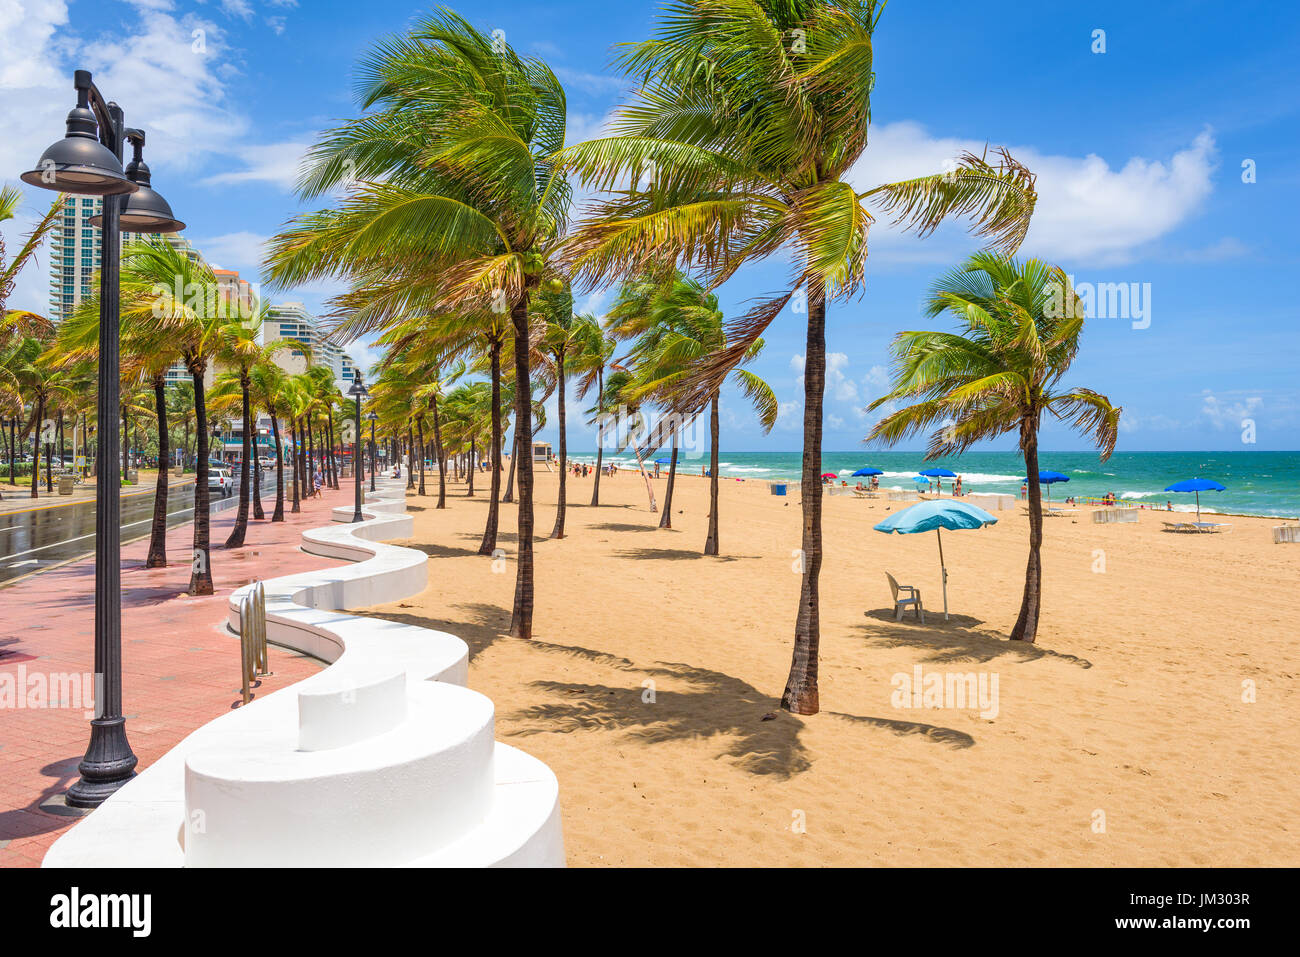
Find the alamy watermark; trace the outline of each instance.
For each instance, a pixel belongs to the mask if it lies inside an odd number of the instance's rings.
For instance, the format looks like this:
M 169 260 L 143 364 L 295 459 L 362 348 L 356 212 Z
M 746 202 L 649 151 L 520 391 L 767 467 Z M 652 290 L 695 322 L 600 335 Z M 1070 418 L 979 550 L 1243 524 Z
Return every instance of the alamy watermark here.
M 81 709 L 87 719 L 101 717 L 99 704 L 102 700 L 103 677 L 102 673 L 92 673 L 29 671 L 25 664 L 19 664 L 14 672 L 0 670 L 0 710 Z
M 1145 329 L 1150 326 L 1152 300 L 1151 283 L 1126 282 L 1076 283 L 1073 276 L 1068 276 L 1066 287 L 1054 281 L 1046 284 L 1044 288 L 1049 298 L 1044 307 L 1045 315 L 1052 318 L 1129 319 L 1133 329 Z
M 891 679 L 891 705 L 896 708 L 976 710 L 981 718 L 992 721 L 999 712 L 999 675 L 995 672 L 923 672 L 921 665 L 915 665 L 911 674 L 903 672 L 894 674 Z

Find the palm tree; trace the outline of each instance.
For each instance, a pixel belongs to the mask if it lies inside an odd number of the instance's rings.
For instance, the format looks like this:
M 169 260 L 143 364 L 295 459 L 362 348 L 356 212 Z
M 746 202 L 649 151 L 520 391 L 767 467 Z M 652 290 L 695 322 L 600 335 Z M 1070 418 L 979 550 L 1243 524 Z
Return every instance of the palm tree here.
M 612 120 L 613 135 L 569 147 L 560 159 L 588 185 L 613 191 L 613 197 L 597 204 L 568 247 L 565 261 L 575 282 L 603 286 L 611 278 L 696 266 L 706 287 L 713 290 L 745 265 L 778 252 L 794 259 L 791 289 L 763 300 L 735 323 L 726 348 L 705 358 L 679 405 L 698 410 L 799 290 L 806 299 L 803 489 L 803 574 L 791 667 L 781 706 L 803 715 L 818 712 L 819 578 L 822 556 L 820 472 L 827 304 L 861 292 L 872 201 L 902 225 L 928 235 L 950 214 L 969 215 L 979 233 L 1012 252 L 1026 233 L 1035 198 L 1032 175 L 1003 150 L 997 163 L 967 153 L 947 172 L 858 191 L 848 177 L 867 144 L 873 72 L 873 34 L 884 5 L 880 0 L 760 0 L 728 6 L 713 0 L 674 0 L 660 21 L 653 39 L 628 47 L 620 62 L 642 86 Z
M 157 422 L 159 470 L 155 486 L 154 504 L 146 568 L 166 567 L 166 541 L 169 487 L 170 435 L 168 421 L 167 371 L 180 356 L 175 335 L 153 323 L 133 321 L 121 325 L 120 333 L 120 368 L 123 374 L 123 385 L 120 395 L 124 424 L 123 456 L 124 474 L 129 458 L 130 444 L 124 420 L 132 411 L 145 412 L 142 399 L 137 393 L 141 383 L 147 383 L 152 392 L 153 412 Z M 100 302 L 97 291 L 82 300 L 60 325 L 58 332 L 58 347 L 72 362 L 98 362 Z
M 616 348 L 616 341 L 606 333 L 595 316 L 585 313 L 577 317 L 576 348 L 571 364 L 572 369 L 578 377 L 575 389 L 577 398 L 583 399 L 594 390 L 596 403 L 588 411 L 589 421 L 597 425 L 597 454 L 591 507 L 599 506 L 599 492 L 603 458 L 605 417 L 607 410 L 604 404 L 604 378 Z
M 284 455 L 279 422 L 287 413 L 285 392 L 289 375 L 265 352 L 249 369 L 249 397 L 254 409 L 265 409 L 271 421 L 276 461 L 276 501 L 271 522 L 284 522 Z
M 532 435 L 529 322 L 529 298 L 548 277 L 549 262 L 564 231 L 572 190 L 552 160 L 564 143 L 567 102 L 553 71 L 539 60 L 521 57 L 508 45 L 480 31 L 452 11 L 441 9 L 417 22 L 407 35 L 386 40 L 361 65 L 365 116 L 327 134 L 310 152 L 299 192 L 306 199 L 355 181 L 338 209 L 307 214 L 272 241 L 267 270 L 273 284 L 287 286 L 332 275 L 349 277 L 352 289 L 334 300 L 348 338 L 389 324 L 435 300 L 447 311 L 488 309 L 510 318 L 513 329 L 517 429 L 522 436 Z M 531 638 L 534 594 L 533 537 L 533 481 L 530 456 L 518 455 L 519 487 L 517 576 L 510 635 Z
M 611 328 L 616 336 L 637 335 L 631 354 L 638 357 L 638 378 L 633 391 L 639 397 L 657 397 L 672 407 L 681 388 L 689 383 L 693 369 L 710 356 L 725 350 L 728 346 L 726 325 L 716 295 L 707 291 L 701 282 L 678 272 L 666 281 L 625 284 L 618 302 L 610 312 Z M 710 410 L 710 513 L 704 555 L 719 555 L 719 407 L 721 386 L 707 396 Z M 769 384 L 749 370 L 734 368 L 730 380 L 754 406 L 765 434 L 775 425 L 779 404 Z M 668 521 L 677 456 L 675 429 L 672 462 L 661 527 L 670 527 Z M 747 363 L 757 358 L 764 344 L 761 338 L 753 342 L 740 362 Z
M 173 336 L 193 385 L 197 441 L 197 467 L 194 500 L 194 532 L 192 570 L 188 593 L 192 595 L 213 594 L 210 558 L 210 521 L 208 479 L 208 432 L 204 380 L 209 362 L 218 351 L 229 308 L 220 294 L 214 273 L 204 261 L 186 254 L 159 237 L 130 244 L 121 256 L 122 325 L 137 325 Z
M 892 443 L 934 427 L 928 446 L 928 457 L 961 453 L 977 442 L 1016 430 L 1025 462 L 1029 496 L 1030 548 L 1023 598 L 1011 639 L 1032 642 L 1036 639 L 1041 599 L 1042 516 L 1038 458 L 1038 435 L 1044 412 L 1090 434 L 1104 462 L 1115 448 L 1121 411 L 1105 396 L 1083 387 L 1060 391 L 1057 386 L 1077 355 L 1085 311 L 1063 270 L 1033 258 L 1022 262 L 984 251 L 938 281 L 931 291 L 926 312 L 933 318 L 947 312 L 964 327 L 958 333 L 915 331 L 898 333 L 894 341 L 895 367 L 890 391 L 869 406 L 873 410 L 888 402 L 916 401 L 878 421 L 867 439 Z
M 259 301 L 254 306 L 250 316 L 226 322 L 220 327 L 218 341 L 213 357 L 215 362 L 226 369 L 214 382 L 214 391 L 218 382 L 226 381 L 237 387 L 241 403 L 240 410 L 243 423 L 239 502 L 235 524 L 225 543 L 226 549 L 243 546 L 246 537 L 250 500 L 250 485 L 261 478 L 250 470 L 257 419 L 251 397 L 251 372 L 260 363 L 270 361 L 280 352 L 290 348 L 299 349 L 299 343 L 282 340 L 263 345 L 259 340 L 270 304 Z
M 3 235 L 0 235 L 0 317 L 8 317 L 10 313 L 7 304 L 20 271 L 35 255 L 44 240 L 57 224 L 66 196 L 59 194 L 25 239 L 13 259 L 8 261 Z M 0 190 L 0 224 L 15 217 L 23 197 L 21 190 L 5 184 Z
M 588 327 L 574 315 L 572 293 L 567 284 L 559 280 L 552 280 L 550 288 L 544 289 L 533 299 L 541 325 L 538 350 L 554 381 L 557 397 L 557 413 L 559 436 L 559 483 L 556 520 L 550 538 L 564 538 L 566 507 L 567 448 L 566 405 L 566 373 L 569 369 L 570 355 L 580 349 Z

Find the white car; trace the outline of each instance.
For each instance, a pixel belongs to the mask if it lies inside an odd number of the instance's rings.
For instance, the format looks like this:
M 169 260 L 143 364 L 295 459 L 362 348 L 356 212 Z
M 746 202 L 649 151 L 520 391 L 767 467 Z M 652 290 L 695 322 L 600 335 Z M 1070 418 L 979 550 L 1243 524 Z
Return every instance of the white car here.
M 210 492 L 219 492 L 222 498 L 230 497 L 234 492 L 234 479 L 231 471 L 227 469 L 210 467 L 208 471 L 208 488 Z

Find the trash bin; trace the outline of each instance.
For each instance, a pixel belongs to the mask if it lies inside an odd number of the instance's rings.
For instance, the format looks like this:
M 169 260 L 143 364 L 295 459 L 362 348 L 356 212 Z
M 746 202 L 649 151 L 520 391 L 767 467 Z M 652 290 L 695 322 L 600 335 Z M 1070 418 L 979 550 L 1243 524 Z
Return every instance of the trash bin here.
M 60 476 L 58 480 L 58 495 L 72 495 L 74 490 L 74 476 Z
M 781 482 L 774 482 L 770 484 L 771 495 L 783 496 L 787 495 L 787 483 Z
M 128 471 L 128 482 L 133 485 L 139 484 L 139 474 L 138 470 L 132 469 Z

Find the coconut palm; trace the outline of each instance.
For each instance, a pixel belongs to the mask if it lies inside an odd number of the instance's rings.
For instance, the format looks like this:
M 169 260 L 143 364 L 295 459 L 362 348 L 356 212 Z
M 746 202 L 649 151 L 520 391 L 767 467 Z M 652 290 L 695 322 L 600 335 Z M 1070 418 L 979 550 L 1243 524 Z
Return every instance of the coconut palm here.
M 66 196 L 59 194 L 25 239 L 13 259 L 8 259 L 4 238 L 0 234 L 0 317 L 6 317 L 10 314 L 6 306 L 20 271 L 33 258 L 45 239 L 57 224 Z M 5 184 L 0 190 L 0 224 L 15 218 L 23 197 L 21 190 Z M 3 333 L 0 331 L 0 348 L 3 348 Z
M 745 265 L 777 253 L 794 259 L 789 289 L 765 299 L 734 323 L 725 349 L 706 358 L 679 405 L 701 410 L 722 380 L 791 301 L 806 318 L 803 477 L 803 576 L 790 671 L 781 706 L 804 715 L 818 711 L 819 579 L 822 557 L 820 472 L 827 305 L 861 292 L 872 202 L 902 225 L 928 235 L 949 215 L 968 215 L 979 233 L 1007 251 L 1015 250 L 1027 229 L 1035 198 L 1032 175 L 1003 150 L 993 158 L 964 154 L 949 171 L 860 191 L 851 181 L 853 167 L 866 148 L 873 72 L 873 33 L 885 4 L 879 0 L 760 0 L 739 5 L 714 0 L 675 0 L 668 5 L 651 40 L 632 45 L 620 57 L 623 66 L 640 84 L 631 103 L 615 113 L 610 136 L 571 146 L 560 158 L 587 185 L 612 191 L 578 227 L 564 259 L 575 282 L 605 286 L 611 277 L 695 267 L 706 287 L 713 290 Z
M 254 409 L 264 409 L 271 420 L 276 462 L 276 500 L 271 522 L 284 522 L 284 452 L 280 430 L 280 420 L 287 415 L 285 391 L 289 376 L 271 357 L 264 353 L 249 369 L 249 390 L 250 402 Z
M 656 398 L 672 407 L 683 385 L 689 385 L 695 367 L 710 356 L 728 348 L 726 324 L 716 295 L 707 291 L 700 281 L 679 273 L 665 281 L 647 281 L 625 284 L 610 315 L 611 331 L 618 337 L 635 336 L 630 355 L 636 357 L 637 379 L 631 391 L 639 398 Z M 710 423 L 710 514 L 704 554 L 719 555 L 719 490 L 720 386 L 709 395 Z M 734 368 L 729 379 L 755 408 L 765 434 L 775 425 L 779 404 L 769 384 L 749 370 Z M 677 464 L 676 432 L 674 428 L 672 461 L 660 527 L 671 527 L 666 518 L 670 512 L 674 472 Z M 761 337 L 753 342 L 741 360 L 744 364 L 756 359 L 764 346 Z
M 1010 638 L 1032 642 L 1036 639 L 1041 600 L 1042 517 L 1038 457 L 1038 435 L 1045 412 L 1089 434 L 1105 462 L 1115 447 L 1121 410 L 1097 392 L 1085 388 L 1059 389 L 1059 384 L 1077 355 L 1085 311 L 1063 270 L 1033 258 L 1023 262 L 986 252 L 972 255 L 964 265 L 938 280 L 926 304 L 929 317 L 949 314 L 962 326 L 959 332 L 911 331 L 898 333 L 894 342 L 894 375 L 889 392 L 871 404 L 873 410 L 887 403 L 914 401 L 880 420 L 867 438 L 891 443 L 934 428 L 928 446 L 928 457 L 959 454 L 977 443 L 1015 430 L 1025 462 L 1029 499 L 1030 548 L 1022 604 Z
M 566 374 L 570 369 L 573 354 L 580 350 L 584 337 L 588 331 L 588 321 L 574 316 L 572 293 L 567 284 L 558 289 L 544 289 L 533 299 L 539 325 L 538 354 L 554 382 L 557 398 L 557 423 L 559 434 L 559 481 L 556 519 L 550 538 L 563 538 L 565 534 L 567 458 Z
M 210 265 L 185 253 L 159 237 L 130 244 L 122 253 L 120 282 L 123 326 L 137 325 L 173 336 L 192 381 L 197 429 L 197 467 L 194 500 L 194 529 L 192 571 L 188 592 L 193 595 L 213 594 L 210 558 L 210 521 L 208 480 L 208 415 L 205 402 L 204 380 L 207 367 L 220 347 L 222 331 L 230 308 L 221 295 Z
M 532 434 L 529 323 L 529 298 L 548 278 L 548 262 L 564 231 L 572 191 L 552 158 L 564 146 L 566 97 L 553 72 L 540 60 L 521 57 L 506 43 L 479 30 L 450 10 L 441 9 L 418 21 L 408 34 L 384 41 L 361 65 L 364 116 L 328 133 L 311 149 L 299 190 L 303 197 L 318 196 L 354 182 L 337 209 L 308 214 L 272 241 L 267 270 L 273 284 L 290 286 L 318 277 L 343 276 L 353 287 L 334 301 L 347 336 L 383 327 L 436 300 L 444 310 L 490 309 L 509 318 L 513 328 L 517 428 L 524 437 Z M 531 638 L 533 606 L 533 483 L 530 456 L 519 455 L 518 558 L 510 635 Z
M 587 312 L 577 317 L 576 347 L 570 365 L 577 377 L 574 394 L 581 400 L 594 390 L 595 404 L 588 411 L 589 421 L 597 425 L 597 453 L 591 507 L 598 506 L 601 473 L 603 464 L 604 432 L 607 409 L 604 405 L 604 378 L 617 346 L 616 340 L 607 334 L 596 317 Z
M 300 349 L 300 343 L 280 339 L 264 345 L 259 340 L 269 309 L 269 303 L 258 301 L 247 318 L 237 318 L 221 324 L 213 360 L 226 370 L 214 380 L 214 392 L 219 382 L 227 383 L 224 388 L 237 387 L 240 400 L 240 412 L 243 423 L 239 502 L 235 524 L 225 543 L 226 549 L 243 546 L 246 537 L 250 502 L 250 485 L 261 480 L 258 472 L 250 471 L 250 467 L 257 464 L 252 460 L 257 418 L 251 399 L 251 372 L 258 364 L 273 360 L 275 355 L 291 348 Z

